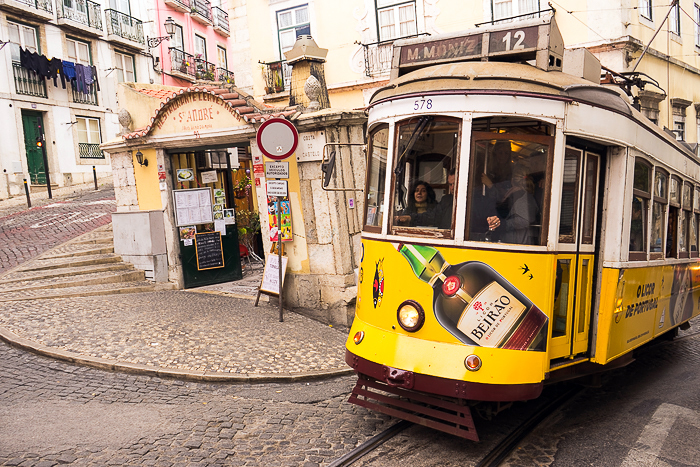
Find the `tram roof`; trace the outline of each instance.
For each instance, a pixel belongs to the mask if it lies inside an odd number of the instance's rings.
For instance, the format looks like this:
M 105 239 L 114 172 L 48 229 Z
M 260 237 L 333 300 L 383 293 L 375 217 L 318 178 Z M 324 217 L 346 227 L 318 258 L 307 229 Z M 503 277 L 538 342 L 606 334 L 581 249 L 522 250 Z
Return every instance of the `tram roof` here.
M 463 62 L 435 65 L 418 69 L 393 80 L 387 85 L 377 90 L 370 99 L 370 107 L 384 101 L 405 96 L 433 93 L 468 93 L 472 91 L 481 91 L 485 93 L 498 93 L 551 96 L 590 104 L 623 114 L 642 123 L 651 131 L 697 161 L 697 156 L 687 147 L 681 144 L 646 118 L 623 97 L 618 89 L 592 83 L 585 79 L 557 71 L 545 71 L 534 66 L 522 63 L 467 61 Z

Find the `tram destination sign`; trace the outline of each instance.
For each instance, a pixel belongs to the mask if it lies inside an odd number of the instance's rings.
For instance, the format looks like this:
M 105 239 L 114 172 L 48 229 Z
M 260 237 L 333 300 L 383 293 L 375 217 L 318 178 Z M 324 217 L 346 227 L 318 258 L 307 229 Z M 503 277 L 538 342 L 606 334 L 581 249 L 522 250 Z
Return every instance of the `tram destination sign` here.
M 563 41 L 554 20 L 523 21 L 507 26 L 498 26 L 470 30 L 458 35 L 452 34 L 441 37 L 420 38 L 395 41 L 392 72 L 392 79 L 418 68 L 435 64 L 474 60 L 483 60 L 503 58 L 509 61 L 537 59 L 537 66 L 561 70 L 561 58 L 563 54 Z M 559 66 L 547 66 L 550 61 Z M 554 60 L 550 60 L 550 55 L 554 56 Z

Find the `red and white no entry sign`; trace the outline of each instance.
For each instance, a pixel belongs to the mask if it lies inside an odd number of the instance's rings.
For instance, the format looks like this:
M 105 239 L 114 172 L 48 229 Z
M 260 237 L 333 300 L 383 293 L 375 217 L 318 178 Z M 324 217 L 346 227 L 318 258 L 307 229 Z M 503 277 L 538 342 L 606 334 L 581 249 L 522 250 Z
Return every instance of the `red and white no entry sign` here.
M 281 118 L 273 118 L 264 122 L 259 128 L 256 135 L 257 144 L 263 154 L 268 157 L 275 160 L 283 160 L 290 156 L 296 151 L 299 140 L 298 132 L 293 124 L 285 119 Z

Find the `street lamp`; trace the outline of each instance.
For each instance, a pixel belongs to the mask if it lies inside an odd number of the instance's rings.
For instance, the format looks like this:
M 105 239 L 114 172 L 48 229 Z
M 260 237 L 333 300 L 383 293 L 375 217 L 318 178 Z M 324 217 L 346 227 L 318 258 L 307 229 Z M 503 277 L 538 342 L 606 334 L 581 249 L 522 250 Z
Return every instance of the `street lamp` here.
M 146 158 L 144 161 L 144 156 L 142 152 L 139 149 L 135 154 L 137 162 L 142 166 L 148 166 L 148 161 Z
M 160 37 L 148 38 L 147 36 L 147 46 L 149 50 L 156 47 L 161 44 L 165 40 L 169 40 L 175 33 L 176 25 L 172 17 L 168 16 L 164 23 L 165 32 L 169 35 Z

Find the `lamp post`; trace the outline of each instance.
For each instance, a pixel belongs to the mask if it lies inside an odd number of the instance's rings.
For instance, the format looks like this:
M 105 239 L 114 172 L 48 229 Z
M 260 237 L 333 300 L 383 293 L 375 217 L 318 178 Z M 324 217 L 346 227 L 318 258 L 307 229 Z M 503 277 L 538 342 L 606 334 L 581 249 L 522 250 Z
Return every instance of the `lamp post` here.
M 142 166 L 148 166 L 148 161 L 146 158 L 144 161 L 144 156 L 142 152 L 139 149 L 135 154 L 137 162 Z
M 147 37 L 146 40 L 148 50 L 156 47 L 166 40 L 170 41 L 170 38 L 175 34 L 176 25 L 172 17 L 168 16 L 164 23 L 165 30 L 168 35 L 164 36 L 151 38 Z

